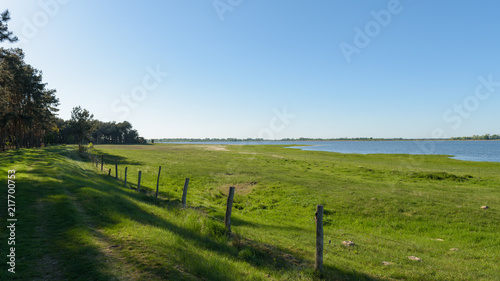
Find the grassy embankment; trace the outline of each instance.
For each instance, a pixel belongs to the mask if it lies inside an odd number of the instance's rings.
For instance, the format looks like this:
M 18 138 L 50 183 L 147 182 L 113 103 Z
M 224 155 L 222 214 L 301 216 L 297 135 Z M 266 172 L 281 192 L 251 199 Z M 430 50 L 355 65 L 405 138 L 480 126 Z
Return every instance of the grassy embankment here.
M 498 280 L 500 257 L 499 227 L 500 185 L 500 163 L 479 163 L 451 160 L 444 156 L 374 155 L 347 155 L 289 149 L 278 146 L 159 145 L 137 146 L 96 146 L 96 151 L 105 153 L 105 163 L 111 163 L 117 158 L 122 179 L 124 167 L 128 167 L 129 188 L 102 173 L 74 152 L 74 147 L 55 147 L 46 149 L 11 151 L 0 156 L 0 174 L 7 180 L 7 170 L 16 169 L 16 274 L 7 273 L 7 263 L 3 262 L 0 279 L 39 280 L 135 280 L 266 280 L 315 279 L 312 269 L 315 246 L 314 212 L 317 204 L 325 205 L 325 252 L 324 277 L 330 280 Z M 222 222 L 228 186 L 237 186 L 233 213 L 233 238 L 227 239 Z M 188 209 L 183 209 L 179 201 L 185 176 L 191 179 L 188 194 Z M 162 168 L 159 201 L 152 196 L 159 164 Z M 0 233 L 1 256 L 7 257 L 7 233 L 5 225 Z M 142 170 L 141 194 L 135 191 L 138 170 Z M 346 247 L 340 243 L 345 240 L 353 241 L 356 246 Z M 6 224 L 6 210 L 2 210 L 0 220 Z M 422 261 L 408 260 L 407 256 L 418 256 Z M 489 205 L 489 210 L 480 209 L 481 205 Z M 6 185 L 1 200 L 6 200 Z

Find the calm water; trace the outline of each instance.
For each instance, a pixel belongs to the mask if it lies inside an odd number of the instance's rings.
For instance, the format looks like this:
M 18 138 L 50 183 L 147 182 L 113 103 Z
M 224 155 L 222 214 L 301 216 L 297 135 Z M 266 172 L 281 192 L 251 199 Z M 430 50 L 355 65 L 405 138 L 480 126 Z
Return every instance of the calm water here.
M 500 141 L 336 141 L 334 142 L 317 143 L 310 147 L 300 147 L 304 150 L 314 150 L 347 153 L 373 154 L 377 153 L 388 154 L 436 154 L 449 155 L 455 159 L 471 161 L 479 161 L 500 162 Z
M 269 144 L 292 145 L 310 145 L 302 147 L 293 147 L 304 150 L 324 151 L 346 153 L 371 154 L 436 154 L 449 155 L 455 159 L 471 161 L 479 161 L 500 162 L 500 141 L 292 141 L 288 142 L 282 141 L 263 141 L 259 142 L 202 142 L 206 144 L 231 144 L 242 145 Z

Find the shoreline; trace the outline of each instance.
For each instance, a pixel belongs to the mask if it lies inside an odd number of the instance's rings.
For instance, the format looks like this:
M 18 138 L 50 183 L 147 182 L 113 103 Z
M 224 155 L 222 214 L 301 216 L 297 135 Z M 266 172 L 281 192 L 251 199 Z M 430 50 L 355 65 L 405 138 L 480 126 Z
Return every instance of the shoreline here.
M 288 140 L 284 139 L 280 140 L 209 140 L 198 139 L 194 140 L 182 140 L 174 141 L 176 140 L 164 141 L 155 141 L 155 143 L 217 143 L 221 143 L 225 142 L 230 143 L 235 142 L 239 142 L 243 143 L 248 142 L 301 142 L 337 142 L 341 141 L 362 142 L 376 142 L 399 141 L 460 141 L 500 141 L 500 139 L 438 139 L 372 139 L 374 140 L 366 139 L 328 139 L 294 140 Z
M 393 141 L 394 144 L 379 142 L 373 142 L 373 144 L 367 144 L 370 142 L 356 141 L 291 141 L 269 141 L 225 142 L 221 141 L 217 142 L 168 142 L 159 144 L 223 145 L 245 146 L 258 145 L 280 146 L 307 151 L 313 151 L 330 152 L 344 154 L 359 154 L 363 155 L 382 154 L 388 155 L 392 154 L 407 155 L 443 155 L 455 160 L 477 162 L 500 163 L 500 158 L 491 157 L 498 149 L 491 150 L 492 145 L 496 147 L 492 142 L 480 141 L 485 145 L 480 145 L 478 141 L 469 140 L 465 141 L 458 140 L 454 141 L 448 140 L 446 145 L 444 142 L 440 144 L 436 142 L 425 140 L 427 141 L 416 141 L 415 145 L 405 141 Z M 479 149 L 470 149 L 471 146 Z M 469 151 L 476 151 L 470 154 Z M 337 142 L 339 146 L 335 145 Z

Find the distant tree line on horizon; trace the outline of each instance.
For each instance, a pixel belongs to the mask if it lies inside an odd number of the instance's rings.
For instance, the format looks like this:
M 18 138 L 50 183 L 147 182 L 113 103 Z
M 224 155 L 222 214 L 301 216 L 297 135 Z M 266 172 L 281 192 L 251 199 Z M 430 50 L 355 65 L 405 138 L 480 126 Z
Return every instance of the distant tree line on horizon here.
M 363 137 L 359 138 L 308 138 L 302 137 L 300 138 L 288 138 L 272 140 L 268 140 L 261 138 L 246 138 L 242 139 L 238 138 L 170 138 L 152 139 L 152 142 L 239 142 L 262 141 L 329 141 L 350 140 L 369 141 L 392 140 L 406 140 L 402 138 L 368 138 Z
M 491 134 L 487 134 L 483 135 L 476 135 L 465 137 L 457 137 L 449 138 L 452 140 L 498 140 L 500 139 L 500 135 L 496 134 L 490 135 Z
M 406 141 L 429 140 L 500 140 L 500 135 L 494 134 L 495 135 L 486 134 L 481 136 L 477 135 L 470 137 L 457 137 L 436 139 L 428 138 L 414 138 L 410 139 L 400 138 L 378 138 L 368 137 L 346 138 L 307 138 L 303 137 L 299 138 L 286 138 L 282 139 L 268 140 L 260 138 L 246 138 L 242 139 L 236 138 L 167 138 L 153 139 L 149 141 L 154 142 L 220 142 L 240 142 L 263 141 Z
M 248 138 L 244 139 L 232 138 L 163 138 L 159 139 L 152 139 L 152 142 L 204 142 L 236 142 L 255 141 L 265 141 L 264 139 L 258 138 Z
M 73 108 L 71 119 L 66 121 L 56 117 L 57 107 L 60 101 L 55 97 L 56 90 L 47 88 L 42 78 L 42 72 L 28 64 L 24 60 L 25 54 L 21 48 L 6 48 L 0 47 L 0 151 L 14 148 L 16 149 L 46 146 L 50 144 L 80 144 L 85 141 L 93 141 L 97 143 L 145 143 L 144 139 L 140 137 L 137 131 L 132 129 L 132 125 L 126 121 L 119 123 L 94 120 L 92 115 L 86 110 L 79 107 Z M 0 43 L 6 41 L 15 42 L 19 39 L 8 30 L 7 23 L 10 19 L 8 9 L 0 14 Z

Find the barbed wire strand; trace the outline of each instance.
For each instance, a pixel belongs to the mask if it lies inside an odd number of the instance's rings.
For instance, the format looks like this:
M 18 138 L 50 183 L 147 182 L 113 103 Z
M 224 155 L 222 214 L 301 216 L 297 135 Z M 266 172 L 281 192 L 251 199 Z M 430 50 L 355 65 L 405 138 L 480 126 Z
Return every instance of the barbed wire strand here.
M 379 240 L 383 240 L 402 246 L 411 248 L 423 253 L 438 255 L 441 255 L 442 253 L 423 248 L 421 246 L 413 245 L 392 239 L 385 237 L 383 237 L 369 233 L 361 233 L 357 231 L 352 231 L 352 229 L 347 229 L 350 232 L 344 232 L 339 236 L 331 233 L 327 230 L 325 237 L 328 237 L 329 242 L 324 249 L 326 253 L 341 256 L 341 254 L 333 250 L 337 248 L 335 244 L 331 245 L 331 238 L 342 240 L 347 236 L 356 237 L 356 241 L 362 241 L 363 249 L 370 249 L 365 253 L 371 253 L 369 256 L 373 258 L 373 253 L 379 253 L 385 256 L 390 257 L 396 260 L 400 259 L 401 257 L 393 255 L 383 250 L 385 248 L 377 248 L 368 243 L 364 244 L 363 242 L 368 242 L 362 236 L 369 236 Z M 203 207 L 224 215 L 224 211 L 215 208 L 210 199 L 196 194 L 191 194 L 189 195 L 199 199 L 203 202 L 202 207 Z M 100 169 L 99 164 L 103 163 L 102 162 L 97 155 L 88 154 L 88 159 L 93 167 L 97 161 L 97 168 Z M 281 236 L 279 239 L 272 236 L 265 240 L 270 240 L 276 245 L 282 245 L 283 239 L 284 238 L 288 240 L 295 240 L 294 238 Z M 205 216 L 216 220 L 222 222 L 223 220 L 214 216 L 205 213 Z M 448 259 L 452 259 L 456 261 L 463 262 L 467 259 L 458 259 L 451 256 L 447 256 Z M 288 212 L 275 209 L 273 211 L 277 211 L 287 217 Z M 118 179 L 120 182 L 123 175 L 122 171 L 119 171 L 119 177 Z M 470 254 L 462 250 L 460 251 L 470 257 Z M 316 244 L 311 242 L 311 249 Z M 96 161 L 92 161 L 93 156 L 97 158 Z M 341 257 L 345 258 L 347 257 L 343 256 Z M 378 256 L 376 259 L 380 259 Z M 346 229 L 344 226 L 343 229 Z

